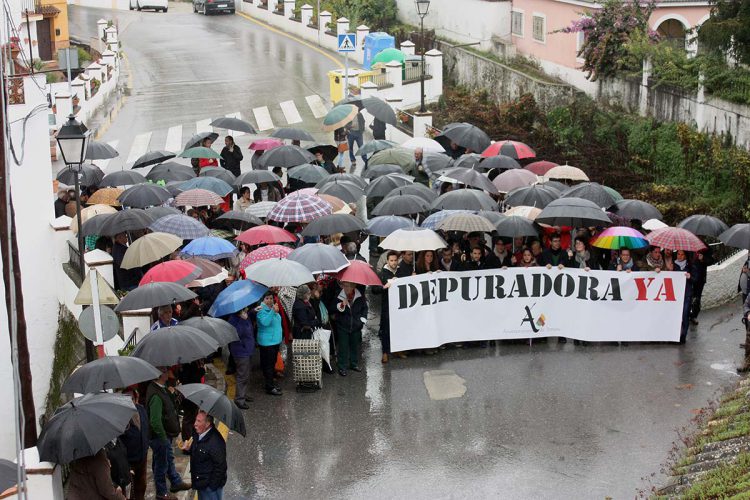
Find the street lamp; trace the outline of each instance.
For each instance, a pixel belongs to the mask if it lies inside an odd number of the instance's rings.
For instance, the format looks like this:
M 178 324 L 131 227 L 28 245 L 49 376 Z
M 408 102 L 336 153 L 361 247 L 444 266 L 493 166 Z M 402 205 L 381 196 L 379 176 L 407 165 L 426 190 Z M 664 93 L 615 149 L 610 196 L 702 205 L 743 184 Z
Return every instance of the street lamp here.
M 420 83 L 421 87 L 420 113 L 426 113 L 425 100 L 425 51 L 424 28 L 424 18 L 428 13 L 430 5 L 430 0 L 415 0 L 417 11 L 420 18 L 420 34 L 422 54 L 421 55 L 421 74 Z

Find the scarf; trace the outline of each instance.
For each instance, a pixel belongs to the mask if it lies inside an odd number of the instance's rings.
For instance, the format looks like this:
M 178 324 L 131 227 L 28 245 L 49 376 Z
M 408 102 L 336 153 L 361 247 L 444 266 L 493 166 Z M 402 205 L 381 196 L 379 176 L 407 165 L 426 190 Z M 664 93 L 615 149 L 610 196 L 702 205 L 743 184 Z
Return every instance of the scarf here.
M 632 258 L 626 263 L 622 262 L 621 258 L 619 261 L 619 263 L 622 267 L 622 269 L 623 271 L 632 269 L 634 264 L 634 262 Z
M 660 257 L 657 261 L 653 260 L 650 252 L 646 257 L 646 261 L 649 267 L 654 268 L 663 268 L 664 266 L 664 259 Z
M 583 268 L 587 267 L 587 261 L 590 260 L 590 254 L 588 250 L 587 250 L 583 252 L 576 252 L 574 256 L 574 258 L 579 268 L 583 269 Z
M 674 260 L 674 264 L 682 271 L 684 271 L 686 269 L 687 265 L 687 260 L 683 259 L 684 260 Z

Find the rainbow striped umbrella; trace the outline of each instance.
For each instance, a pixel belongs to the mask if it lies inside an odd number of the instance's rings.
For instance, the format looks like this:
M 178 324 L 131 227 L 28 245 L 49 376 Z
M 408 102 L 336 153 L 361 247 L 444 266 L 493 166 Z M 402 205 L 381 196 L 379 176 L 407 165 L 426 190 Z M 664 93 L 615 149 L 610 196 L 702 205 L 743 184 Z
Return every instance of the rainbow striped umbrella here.
M 594 246 L 605 249 L 618 250 L 623 248 L 634 249 L 646 248 L 649 244 L 644 235 L 638 231 L 629 227 L 619 226 L 614 226 L 606 229 L 590 243 Z

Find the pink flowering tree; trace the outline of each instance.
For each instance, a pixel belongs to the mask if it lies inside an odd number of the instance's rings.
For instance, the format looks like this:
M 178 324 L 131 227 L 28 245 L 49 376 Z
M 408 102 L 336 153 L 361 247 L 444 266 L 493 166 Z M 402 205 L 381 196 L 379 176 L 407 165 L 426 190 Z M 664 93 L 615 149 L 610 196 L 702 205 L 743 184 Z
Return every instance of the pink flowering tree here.
M 577 56 L 584 60 L 581 69 L 586 73 L 586 77 L 592 81 L 613 76 L 624 70 L 633 70 L 629 65 L 632 61 L 628 56 L 628 46 L 633 38 L 641 38 L 644 34 L 647 39 L 658 42 L 658 35 L 649 28 L 648 20 L 655 7 L 655 0 L 649 0 L 645 3 L 634 0 L 606 0 L 600 9 L 575 21 L 569 26 L 555 32 L 568 33 L 584 33 L 584 40 Z

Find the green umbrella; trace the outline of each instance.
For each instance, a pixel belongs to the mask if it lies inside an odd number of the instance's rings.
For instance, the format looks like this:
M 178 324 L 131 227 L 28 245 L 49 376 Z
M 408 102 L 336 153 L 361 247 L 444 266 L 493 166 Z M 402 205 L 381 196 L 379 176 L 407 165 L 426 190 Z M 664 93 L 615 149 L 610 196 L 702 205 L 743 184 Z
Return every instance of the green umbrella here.
M 350 104 L 342 104 L 331 109 L 323 119 L 323 129 L 329 132 L 335 130 L 344 126 L 354 119 L 354 117 L 358 114 L 359 110 L 357 106 Z
M 415 162 L 414 151 L 399 147 L 395 147 L 377 152 L 368 160 L 368 168 L 376 165 L 385 164 L 394 164 L 400 166 L 407 174 L 415 171 Z
M 374 140 L 365 144 L 357 150 L 356 156 L 363 156 L 380 151 L 392 148 L 398 145 L 396 142 L 385 140 Z
M 180 157 L 187 158 L 210 159 L 221 159 L 220 155 L 213 150 L 209 148 L 203 147 L 194 147 L 185 150 L 178 155 Z
M 622 195 L 611 187 L 602 185 L 604 186 L 602 186 L 606 192 L 610 194 L 615 201 L 616 202 L 618 202 L 624 199 Z
M 372 59 L 371 64 L 380 63 L 386 64 L 392 61 L 397 61 L 403 64 L 407 56 L 401 50 L 393 48 L 387 48 L 376 54 L 374 58 Z

